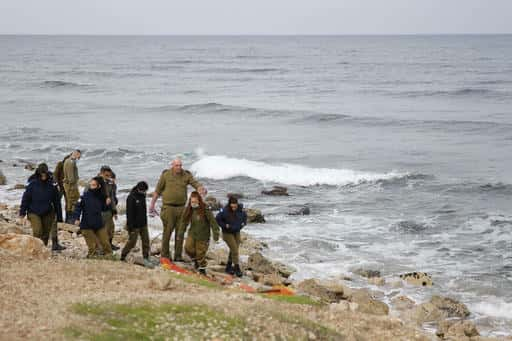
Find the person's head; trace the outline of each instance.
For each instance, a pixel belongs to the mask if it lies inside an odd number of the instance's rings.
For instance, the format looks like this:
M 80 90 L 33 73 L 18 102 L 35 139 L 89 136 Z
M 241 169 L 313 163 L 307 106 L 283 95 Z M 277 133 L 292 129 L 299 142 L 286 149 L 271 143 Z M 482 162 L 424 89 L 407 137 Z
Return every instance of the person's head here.
M 201 196 L 197 191 L 193 191 L 190 195 L 189 201 L 185 211 L 185 217 L 187 222 L 190 222 L 193 210 L 198 210 L 199 215 L 204 218 L 205 214 L 206 206 Z
M 92 191 L 98 191 L 101 189 L 102 183 L 102 179 L 99 177 L 93 177 L 89 182 L 89 189 Z
M 81 151 L 78 149 L 74 150 L 71 154 L 71 158 L 74 160 L 79 160 L 81 156 Z
M 100 171 L 100 175 L 105 179 L 112 179 L 113 177 L 113 172 L 110 166 L 105 165 L 101 167 Z
M 170 168 L 174 174 L 180 174 L 182 171 L 183 167 L 182 160 L 178 158 L 175 158 L 170 164 Z
M 228 204 L 229 206 L 232 211 L 236 211 L 238 208 L 239 207 L 238 200 L 236 197 L 231 196 L 230 198 L 229 196 Z
M 47 181 L 49 178 L 49 172 L 48 167 L 46 163 L 40 163 L 36 169 L 35 173 L 37 177 L 38 178 L 42 181 Z
M 135 191 L 141 194 L 145 194 L 149 188 L 147 183 L 145 181 L 141 181 L 137 183 L 137 184 L 133 189 L 133 191 Z

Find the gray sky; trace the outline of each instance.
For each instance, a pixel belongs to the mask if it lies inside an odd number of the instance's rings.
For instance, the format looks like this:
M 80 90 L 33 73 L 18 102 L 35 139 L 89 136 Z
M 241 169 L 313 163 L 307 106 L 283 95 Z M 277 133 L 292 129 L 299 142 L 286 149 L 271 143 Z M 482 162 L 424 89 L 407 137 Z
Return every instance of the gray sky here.
M 441 33 L 512 33 L 512 0 L 308 0 L 183 0 L 23 0 L 0 0 L 0 34 L 418 34 Z

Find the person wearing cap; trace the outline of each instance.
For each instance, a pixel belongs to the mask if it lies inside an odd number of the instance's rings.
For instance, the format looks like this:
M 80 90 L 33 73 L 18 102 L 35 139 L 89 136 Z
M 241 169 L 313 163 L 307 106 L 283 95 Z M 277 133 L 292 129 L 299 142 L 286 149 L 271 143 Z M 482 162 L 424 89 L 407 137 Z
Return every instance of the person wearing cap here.
M 170 169 L 163 171 L 157 184 L 151 201 L 149 210 L 151 215 L 156 214 L 155 207 L 156 202 L 161 195 L 162 199 L 162 207 L 160 215 L 163 225 L 163 229 L 161 257 L 166 258 L 171 258 L 169 247 L 170 239 L 173 232 L 175 232 L 175 246 L 174 261 L 183 261 L 182 255 L 184 234 L 178 231 L 178 225 L 182 216 L 187 199 L 187 189 L 189 185 L 196 189 L 202 196 L 207 194 L 206 188 L 194 178 L 190 172 L 182 168 L 182 160 L 176 159 L 170 163 Z
M 129 235 L 129 239 L 121 253 L 121 261 L 125 261 L 126 257 L 136 244 L 139 236 L 140 236 L 142 245 L 143 262 L 145 267 L 153 268 L 154 267 L 149 258 L 150 246 L 149 233 L 147 224 L 146 193 L 148 189 L 148 184 L 142 180 L 134 187 L 133 187 L 126 200 L 126 225 Z
M 226 243 L 230 251 L 229 254 L 225 271 L 229 274 L 234 275 L 241 278 L 243 274 L 240 268 L 239 255 L 239 246 L 241 242 L 240 233 L 241 229 L 247 224 L 247 215 L 245 211 L 243 211 L 243 205 L 239 203 L 236 197 L 230 197 L 227 205 L 220 210 L 216 217 L 217 224 L 222 228 L 222 233 L 223 239 Z
M 71 224 L 73 223 L 72 218 L 75 206 L 80 197 L 79 186 L 78 187 L 79 177 L 77 163 L 81 156 L 81 151 L 77 149 L 72 152 L 70 157 L 65 160 L 63 166 L 63 183 L 65 194 L 65 207 L 67 220 L 66 222 Z
M 117 220 L 117 186 L 113 179 L 113 172 L 110 167 L 105 165 L 101 167 L 99 175 L 103 180 L 103 189 L 108 202 L 106 208 L 102 213 L 104 222 L 108 235 L 110 244 L 113 251 L 119 250 L 119 247 L 113 244 L 112 242 L 115 230 L 115 224 L 114 220 Z
M 56 218 L 57 222 L 62 222 L 62 212 L 58 190 L 54 182 L 51 178 L 48 166 L 44 163 L 38 164 L 38 166 L 31 180 L 28 184 L 22 197 L 19 214 L 23 220 L 27 215 L 32 227 L 33 236 L 42 240 L 45 245 L 47 245 L 51 229 Z

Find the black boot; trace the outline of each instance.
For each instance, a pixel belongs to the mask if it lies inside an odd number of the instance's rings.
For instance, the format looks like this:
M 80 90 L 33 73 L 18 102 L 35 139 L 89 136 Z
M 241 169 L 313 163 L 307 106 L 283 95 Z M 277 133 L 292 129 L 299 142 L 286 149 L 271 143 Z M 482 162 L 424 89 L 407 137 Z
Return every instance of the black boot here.
M 204 276 L 205 276 L 207 275 L 206 270 L 205 268 L 199 268 L 199 274 L 200 274 Z
M 112 243 L 112 237 L 110 240 L 110 243 L 112 251 L 116 251 L 120 249 L 121 248 L 117 246 Z
M 234 269 L 234 274 L 238 277 L 242 277 L 243 275 L 243 274 L 238 264 L 235 264 Z
M 232 262 L 228 261 L 226 265 L 225 272 L 228 274 L 233 275 L 235 274 L 232 264 Z
M 74 224 L 73 217 L 73 212 L 69 211 L 67 212 L 66 213 L 66 218 L 65 223 L 73 225 Z
M 61 251 L 66 249 L 67 248 L 63 246 L 58 243 L 58 238 L 57 236 L 52 239 L 52 251 Z

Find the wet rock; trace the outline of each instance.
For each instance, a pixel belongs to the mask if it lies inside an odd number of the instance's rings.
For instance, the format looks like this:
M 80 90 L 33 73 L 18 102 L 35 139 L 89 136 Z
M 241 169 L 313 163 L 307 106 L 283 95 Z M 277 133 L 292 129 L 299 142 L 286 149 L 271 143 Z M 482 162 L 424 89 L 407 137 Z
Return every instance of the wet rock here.
M 354 273 L 366 278 L 381 277 L 381 275 L 380 271 L 376 270 L 366 269 L 360 268 L 353 271 Z
M 470 314 L 467 306 L 453 299 L 439 296 L 433 296 L 429 302 L 422 303 L 411 310 L 410 317 L 420 325 L 426 322 L 438 322 L 450 318 L 467 318 Z
M 233 197 L 237 199 L 238 200 L 246 198 L 244 197 L 246 196 L 242 193 L 228 193 L 227 196 L 228 200 L 231 197 Z
M 357 305 L 356 311 L 363 313 L 375 315 L 389 315 L 389 307 L 383 302 L 377 300 L 367 291 L 362 289 L 360 290 L 354 290 L 348 298 L 349 302 L 356 303 Z
M 439 309 L 448 313 L 448 317 L 454 317 L 465 318 L 469 316 L 470 312 L 466 305 L 457 301 L 457 300 L 447 297 L 438 296 L 436 295 L 431 298 L 430 302 L 435 305 Z
M 223 207 L 221 202 L 217 200 L 214 196 L 207 196 L 204 201 L 207 206 L 213 211 L 217 211 L 221 209 Z
M 50 251 L 46 248 L 41 240 L 28 235 L 22 234 L 9 233 L 0 235 L 0 248 L 6 250 L 14 255 L 19 256 L 24 258 L 41 259 L 48 259 L 51 255 Z
M 1 170 L 0 171 L 0 185 L 2 186 L 7 184 L 7 180 L 5 176 Z
M 255 252 L 260 252 L 264 250 L 264 249 L 268 249 L 268 245 L 266 243 L 256 239 L 250 238 L 248 234 L 244 232 L 241 232 L 240 237 L 241 235 L 241 243 L 239 251 L 241 255 L 249 255 Z
M 470 338 L 480 336 L 479 332 L 474 323 L 470 321 L 452 320 L 446 320 L 440 322 L 437 329 L 436 334 L 439 338 L 447 340 L 461 340 L 465 338 Z
M 287 214 L 291 216 L 310 215 L 310 208 L 308 207 L 302 207 L 298 209 L 290 212 Z
M 385 279 L 381 277 L 372 277 L 368 279 L 368 283 L 374 285 L 378 286 L 382 286 L 385 285 Z
M 34 171 L 36 168 L 37 167 L 36 164 L 32 163 L 27 163 L 24 167 L 25 170 Z
M 23 184 L 15 184 L 12 188 L 8 189 L 11 191 L 16 190 L 23 190 L 25 189 L 25 185 Z
M 272 189 L 268 190 L 263 190 L 261 193 L 265 195 L 276 196 L 289 196 L 288 191 L 289 190 L 285 187 L 279 186 L 274 186 Z
M 265 219 L 260 209 L 246 209 L 248 223 L 265 223 Z
M 399 296 L 392 298 L 391 302 L 394 308 L 399 311 L 407 310 L 411 309 L 415 306 L 415 302 L 406 296 L 401 295 L 403 296 Z
M 321 283 L 315 279 L 308 279 L 298 283 L 297 287 L 300 291 L 304 293 L 330 303 L 336 303 L 346 298 L 345 295 L 346 288 L 342 285 L 338 283 Z
M 419 286 L 432 286 L 433 282 L 431 276 L 426 273 L 422 272 L 411 272 L 413 273 L 408 273 L 400 275 L 400 278 L 405 281 L 409 284 Z
M 247 269 L 264 274 L 274 274 L 276 273 L 283 277 L 288 278 L 296 270 L 279 262 L 273 262 L 269 260 L 260 253 L 257 252 L 250 255 L 248 259 Z

